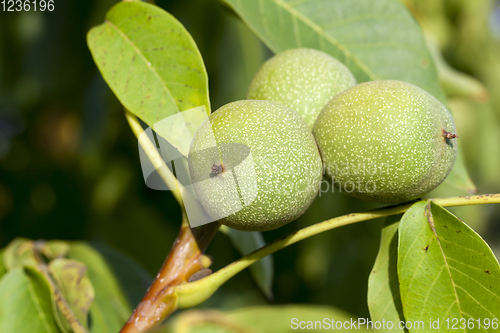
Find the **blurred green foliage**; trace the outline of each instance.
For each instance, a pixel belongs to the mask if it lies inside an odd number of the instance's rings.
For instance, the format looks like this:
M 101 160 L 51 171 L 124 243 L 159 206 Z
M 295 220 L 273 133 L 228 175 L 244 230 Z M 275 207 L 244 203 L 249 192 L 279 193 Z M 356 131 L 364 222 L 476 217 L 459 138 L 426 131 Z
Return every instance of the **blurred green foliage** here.
M 57 2 L 55 12 L 0 13 L 0 249 L 17 236 L 38 239 L 91 240 L 103 252 L 119 275 L 127 277 L 125 266 L 135 270 L 135 264 L 122 258 L 117 265 L 116 249 L 141 264 L 152 277 L 157 273 L 176 236 L 181 220 L 180 209 L 170 193 L 151 190 L 145 186 L 139 162 L 137 142 L 126 123 L 122 108 L 102 79 L 86 45 L 86 34 L 90 27 L 100 23 L 115 0 Z M 435 36 L 445 61 L 454 68 L 481 81 L 489 92 L 489 98 L 452 97 L 448 103 L 454 114 L 466 163 L 480 193 L 500 192 L 500 48 L 498 3 L 492 0 L 405 0 L 425 31 Z M 378 250 L 381 221 L 369 221 L 322 234 L 280 251 L 274 255 L 276 269 L 274 303 L 310 303 L 334 305 L 358 316 L 367 317 L 366 295 L 368 277 Z M 208 71 L 212 109 L 245 97 L 248 84 L 262 62 L 272 54 L 232 12 L 216 0 L 158 0 L 157 4 L 181 21 L 194 38 L 202 54 Z M 263 234 L 268 242 L 305 226 L 331 217 L 377 207 L 339 193 L 323 193 L 302 218 L 286 226 Z M 264 296 L 246 271 L 232 279 L 201 307 L 226 309 L 267 303 Z M 458 208 L 453 211 L 482 235 L 500 253 L 500 208 L 483 206 Z M 217 270 L 240 257 L 225 235 L 218 233 L 206 252 L 215 258 L 213 269 Z M 148 276 L 128 284 L 127 294 L 135 305 L 147 287 Z M 452 193 L 447 189 L 440 189 L 444 196 Z

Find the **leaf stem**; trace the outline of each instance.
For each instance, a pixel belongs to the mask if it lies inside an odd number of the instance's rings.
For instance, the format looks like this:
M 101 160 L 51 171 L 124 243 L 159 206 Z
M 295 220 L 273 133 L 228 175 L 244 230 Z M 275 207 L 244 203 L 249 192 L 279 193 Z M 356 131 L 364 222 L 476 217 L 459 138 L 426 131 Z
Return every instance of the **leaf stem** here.
M 179 204 L 183 212 L 183 217 L 182 224 L 189 227 L 187 215 L 185 208 L 184 201 L 182 197 L 180 189 L 182 185 L 166 165 L 158 151 L 154 143 L 153 144 L 147 135 L 141 135 L 144 131 L 137 117 L 125 109 L 125 114 L 128 122 L 134 134 L 139 141 L 139 143 L 162 179 L 168 187 Z M 217 223 L 210 223 L 190 230 L 191 231 L 198 244 L 200 251 L 204 251 L 221 225 Z M 194 206 L 192 202 L 191 210 L 196 210 L 203 211 L 203 207 L 200 205 Z
M 166 165 L 159 153 L 155 145 L 151 141 L 147 135 L 141 135 L 144 131 L 137 117 L 132 114 L 127 110 L 125 110 L 125 116 L 134 134 L 139 141 L 139 143 L 149 159 L 162 179 L 171 191 L 173 195 L 181 207 L 184 207 L 183 199 L 180 192 L 177 179 Z
M 201 303 L 207 299 L 224 283 L 239 272 L 264 257 L 299 241 L 329 230 L 358 222 L 404 213 L 416 202 L 412 202 L 360 213 L 354 213 L 330 219 L 310 226 L 297 231 L 283 238 L 277 240 L 230 264 L 211 275 L 197 281 L 180 285 L 176 287 L 174 292 L 177 297 L 177 304 L 179 308 L 185 308 L 195 306 Z M 500 194 L 490 194 L 486 195 L 480 195 L 457 197 L 430 199 L 433 202 L 444 207 L 500 203 Z
M 182 221 L 180 231 L 169 254 L 155 279 L 145 295 L 119 333 L 134 333 L 143 332 L 157 325 L 177 309 L 176 296 L 173 292 L 176 285 L 187 282 L 190 276 L 202 269 L 206 268 L 211 264 L 211 260 L 202 254 L 219 228 L 220 223 L 211 223 L 193 229 L 189 227 L 188 219 L 181 193 L 182 186 L 164 162 L 155 145 L 147 135 L 141 135 L 144 131 L 137 117 L 125 110 L 125 115 L 134 134 L 151 162 L 162 179 L 172 192 L 182 209 Z M 193 209 L 204 209 L 201 206 Z

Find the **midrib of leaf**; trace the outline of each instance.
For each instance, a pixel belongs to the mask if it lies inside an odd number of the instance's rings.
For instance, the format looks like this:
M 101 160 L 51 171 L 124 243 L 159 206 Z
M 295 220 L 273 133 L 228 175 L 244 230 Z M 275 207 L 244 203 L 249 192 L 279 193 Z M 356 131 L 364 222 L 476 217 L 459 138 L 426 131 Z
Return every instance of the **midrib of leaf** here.
M 434 224 L 431 208 L 431 202 L 425 208 L 424 213 L 427 217 L 431 230 L 434 234 L 436 238 L 436 241 L 439 246 L 440 251 L 444 261 L 444 264 L 448 272 L 449 277 L 452 284 L 456 302 L 462 319 L 463 317 L 463 313 L 458 296 L 457 290 L 457 286 L 453 278 L 447 258 L 441 245 L 440 238 L 437 233 Z M 466 332 L 465 328 L 462 332 Z M 437 281 L 438 276 L 435 280 Z
M 297 16 L 292 16 L 292 20 L 294 29 L 294 33 L 296 38 L 295 37 L 297 45 L 297 46 L 301 47 L 302 45 L 302 41 L 301 43 L 299 28 L 298 30 Z
M 164 89 L 168 94 L 168 95 L 176 106 L 177 106 L 176 100 L 173 97 L 168 87 L 156 70 L 153 65 L 148 65 L 151 63 L 145 56 L 136 46 L 125 33 L 124 33 L 114 24 L 111 21 L 107 20 L 105 22 L 117 32 L 121 37 L 122 35 L 123 40 L 130 45 L 133 49 L 140 57 L 144 62 L 144 63 L 149 70 L 154 73 L 154 74 L 161 83 Z
M 388 302 L 386 306 L 384 308 L 382 313 L 384 314 L 388 314 L 387 313 L 388 308 L 393 304 Z M 398 292 L 394 294 L 393 295 L 393 300 L 394 300 L 399 297 L 400 293 L 398 289 Z M 389 277 L 389 280 L 392 280 L 394 276 L 397 276 L 397 274 L 393 274 L 393 275 Z M 389 329 L 388 332 L 392 332 L 393 330 L 394 329 Z M 382 289 L 382 287 L 378 289 Z M 378 293 L 380 293 L 379 291 Z M 384 317 L 383 315 L 382 317 Z
M 457 304 L 462 315 L 466 313 L 461 310 L 459 299 L 458 301 L 458 294 L 456 289 L 461 289 L 465 293 L 481 307 L 493 317 L 496 316 L 479 302 L 463 288 L 456 285 L 452 277 L 451 273 L 451 269 L 452 269 L 461 274 L 466 276 L 470 279 L 478 284 L 482 288 L 495 297 L 500 298 L 496 294 L 492 293 L 489 289 L 485 287 L 475 279 L 466 274 L 458 269 L 449 265 L 448 263 L 449 259 L 445 256 L 444 251 L 442 247 L 441 242 L 446 240 L 438 236 L 436 231 L 433 230 L 435 235 L 445 262 L 445 266 L 447 269 L 454 288 L 455 294 L 457 300 Z M 452 260 L 460 264 L 460 265 L 464 265 L 469 267 L 473 269 L 479 269 L 476 267 L 471 266 L 450 258 Z M 472 250 L 472 249 L 462 246 L 458 244 L 453 244 L 456 246 L 462 247 L 468 250 Z M 488 257 L 487 259 L 491 261 Z M 480 252 L 474 251 L 478 253 Z
M 41 305 L 37 297 L 33 287 L 31 283 L 29 281 L 28 284 L 28 288 L 29 294 L 32 300 L 41 320 L 47 332 L 51 332 L 52 331 L 45 315 L 41 307 Z
M 266 31 L 269 36 L 272 36 L 271 32 L 269 28 L 267 20 L 265 18 L 264 1 L 266 0 L 259 0 L 259 11 L 262 18 L 262 22 L 264 27 Z M 238 0 L 239 5 L 240 7 L 242 6 L 241 1 L 243 0 Z M 267 45 L 272 49 L 273 49 L 271 45 Z
M 321 36 L 327 40 L 333 45 L 339 49 L 346 57 L 350 59 L 362 70 L 369 76 L 371 80 L 378 80 L 379 78 L 376 74 L 371 71 L 367 66 L 356 57 L 342 44 L 336 39 L 327 33 L 318 25 L 303 15 L 297 10 L 289 4 L 281 0 L 269 0 L 282 8 L 287 11 L 294 17 L 300 20 L 314 30 Z M 294 30 L 294 34 L 297 36 L 296 32 Z M 265 19 L 265 16 L 262 17 Z

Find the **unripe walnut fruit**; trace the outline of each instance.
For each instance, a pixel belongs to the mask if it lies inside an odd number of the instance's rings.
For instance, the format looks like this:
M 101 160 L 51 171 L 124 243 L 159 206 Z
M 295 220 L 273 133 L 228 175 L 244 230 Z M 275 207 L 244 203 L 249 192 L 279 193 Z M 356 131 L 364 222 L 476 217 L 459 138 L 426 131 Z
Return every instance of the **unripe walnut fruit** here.
M 430 94 L 418 87 L 405 82 L 390 80 L 362 83 L 338 95 L 327 104 L 319 115 L 314 127 L 313 132 L 323 159 L 325 171 L 331 178 L 332 182 L 342 191 L 360 198 L 383 203 L 394 203 L 403 202 L 418 198 L 434 189 L 444 180 L 451 170 L 457 153 L 456 129 L 451 115 L 444 105 Z
M 188 162 L 193 185 L 198 199 L 209 215 L 223 224 L 236 229 L 250 231 L 263 231 L 277 228 L 299 217 L 310 205 L 317 194 L 322 176 L 322 164 L 318 149 L 310 130 L 298 113 L 286 106 L 272 101 L 243 100 L 227 104 L 213 113 L 205 120 L 197 131 L 192 141 Z
M 276 55 L 264 63 L 253 79 L 248 91 L 247 99 L 269 100 L 281 103 L 290 107 L 299 113 L 311 129 L 320 111 L 335 95 L 356 84 L 356 80 L 348 68 L 336 59 L 326 53 L 313 49 L 299 48 L 285 51 Z

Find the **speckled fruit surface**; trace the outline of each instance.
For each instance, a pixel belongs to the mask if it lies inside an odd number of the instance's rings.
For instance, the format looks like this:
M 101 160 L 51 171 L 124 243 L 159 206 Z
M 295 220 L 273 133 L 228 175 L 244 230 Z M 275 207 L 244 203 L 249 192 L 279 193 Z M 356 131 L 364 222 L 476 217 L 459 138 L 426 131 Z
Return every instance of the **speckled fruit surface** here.
M 247 98 L 258 100 L 269 100 L 281 103 L 290 107 L 298 112 L 311 129 L 319 112 L 335 95 L 356 84 L 356 80 L 348 68 L 336 59 L 326 53 L 313 49 L 299 48 L 288 50 L 276 55 L 263 64 L 253 79 L 248 91 Z
M 340 94 L 329 102 L 320 113 L 314 127 L 313 132 L 323 159 L 325 170 L 338 190 L 360 198 L 383 203 L 397 203 L 415 199 L 429 192 L 439 185 L 450 172 L 457 154 L 457 139 L 452 137 L 456 132 L 453 119 L 447 108 L 434 97 L 417 86 L 399 81 L 387 80 L 362 83 Z M 445 131 L 449 133 L 447 139 Z
M 192 141 L 188 162 L 193 185 L 198 198 L 208 214 L 217 219 L 223 224 L 239 230 L 260 231 L 275 229 L 299 217 L 310 205 L 317 194 L 322 176 L 322 162 L 317 146 L 310 130 L 298 113 L 286 106 L 275 102 L 267 101 L 244 100 L 227 104 L 211 114 L 199 128 Z

